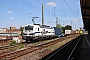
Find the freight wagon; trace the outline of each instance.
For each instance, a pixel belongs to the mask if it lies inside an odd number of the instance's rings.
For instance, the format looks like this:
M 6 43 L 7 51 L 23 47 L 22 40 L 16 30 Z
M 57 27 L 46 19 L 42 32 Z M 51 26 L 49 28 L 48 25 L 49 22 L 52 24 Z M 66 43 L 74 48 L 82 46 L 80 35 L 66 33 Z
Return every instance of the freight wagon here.
M 72 30 L 65 30 L 65 35 L 71 35 L 72 34 Z
M 62 33 L 61 30 L 61 28 L 58 28 L 54 27 L 55 33 L 56 38 L 57 37 L 60 37 Z

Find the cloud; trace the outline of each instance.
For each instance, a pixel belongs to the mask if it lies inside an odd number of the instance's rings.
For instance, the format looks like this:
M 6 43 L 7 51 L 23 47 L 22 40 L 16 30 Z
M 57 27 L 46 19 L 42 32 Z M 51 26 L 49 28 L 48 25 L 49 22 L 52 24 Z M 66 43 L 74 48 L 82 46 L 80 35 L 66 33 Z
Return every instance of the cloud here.
M 56 3 L 52 2 L 48 2 L 47 5 L 52 6 L 57 6 Z
M 16 18 L 12 18 L 11 16 L 10 20 L 14 20 Z
M 9 14 L 10 14 L 14 13 L 11 11 L 6 12 Z

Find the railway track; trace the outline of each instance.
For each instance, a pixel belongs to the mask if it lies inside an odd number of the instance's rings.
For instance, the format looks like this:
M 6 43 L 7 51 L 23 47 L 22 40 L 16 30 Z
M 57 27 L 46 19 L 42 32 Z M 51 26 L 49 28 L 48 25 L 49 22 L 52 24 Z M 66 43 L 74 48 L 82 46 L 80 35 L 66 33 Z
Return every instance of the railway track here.
M 67 38 L 69 38 L 71 37 L 67 37 L 65 38 L 61 38 L 54 41 L 49 42 L 35 46 L 30 46 L 32 47 L 25 48 L 12 52 L 6 54 L 0 55 L 0 59 L 2 60 L 6 59 L 4 60 L 11 60 L 16 59 L 27 54 L 34 52 L 38 50 L 40 50 L 47 47 L 51 45 L 53 45 Z
M 11 45 L 10 44 L 6 45 L 0 46 L 0 55 L 1 55 L 11 52 L 15 51 L 22 48 L 23 47 L 25 46 L 22 44 L 13 44 Z
M 0 46 L 2 44 L 6 44 L 10 42 L 12 40 L 10 39 L 0 39 Z
M 0 46 L 0 50 L 9 49 L 7 48 L 12 48 L 20 46 L 19 44 L 14 44 L 12 45 L 8 45 Z
M 42 58 L 42 60 L 61 60 L 59 59 L 64 60 L 79 60 L 80 56 L 80 49 L 82 38 L 82 36 L 79 36 L 79 37 L 66 44 L 60 48 L 48 55 Z
M 54 41 L 49 42 L 42 44 L 41 44 L 37 46 L 33 46 L 26 48 L 16 51 L 12 52 L 6 54 L 0 55 L 0 59 L 3 60 L 3 59 L 8 60 L 12 60 L 22 56 L 36 51 L 39 50 L 40 50 L 49 46 L 57 43 L 63 40 L 64 39 L 66 38 L 61 38 L 59 39 L 58 39 Z
M 21 44 L 13 44 L 11 45 L 10 44 L 6 45 L 0 46 L 0 55 L 11 52 L 18 50 L 21 45 Z M 45 41 L 33 43 L 23 43 L 22 46 L 23 44 L 24 48 L 33 47 L 33 46 L 37 46 L 37 47 L 41 45 L 46 44 L 52 41 L 57 40 L 55 39 L 51 40 L 50 40 L 43 42 Z

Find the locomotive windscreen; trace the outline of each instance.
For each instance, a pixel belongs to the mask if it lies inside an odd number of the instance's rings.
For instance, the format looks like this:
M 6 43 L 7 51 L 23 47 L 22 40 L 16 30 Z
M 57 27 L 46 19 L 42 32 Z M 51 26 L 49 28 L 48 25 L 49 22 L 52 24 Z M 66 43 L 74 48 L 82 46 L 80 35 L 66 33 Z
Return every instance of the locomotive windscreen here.
M 25 30 L 33 30 L 33 26 L 27 26 L 26 25 Z

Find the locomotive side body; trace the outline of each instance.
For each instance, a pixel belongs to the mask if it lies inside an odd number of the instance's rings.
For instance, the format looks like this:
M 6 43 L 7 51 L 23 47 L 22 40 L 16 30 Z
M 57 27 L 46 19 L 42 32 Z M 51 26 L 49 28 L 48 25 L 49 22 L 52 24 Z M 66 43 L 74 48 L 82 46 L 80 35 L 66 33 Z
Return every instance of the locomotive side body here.
M 23 39 L 29 41 L 27 40 L 31 41 L 29 40 L 34 40 L 39 39 L 37 40 L 41 39 L 45 39 L 52 38 L 56 35 L 55 34 L 54 28 L 48 26 L 42 25 L 36 25 L 38 24 L 33 25 L 27 24 L 29 25 L 25 25 L 23 31 L 23 36 L 22 34 Z

